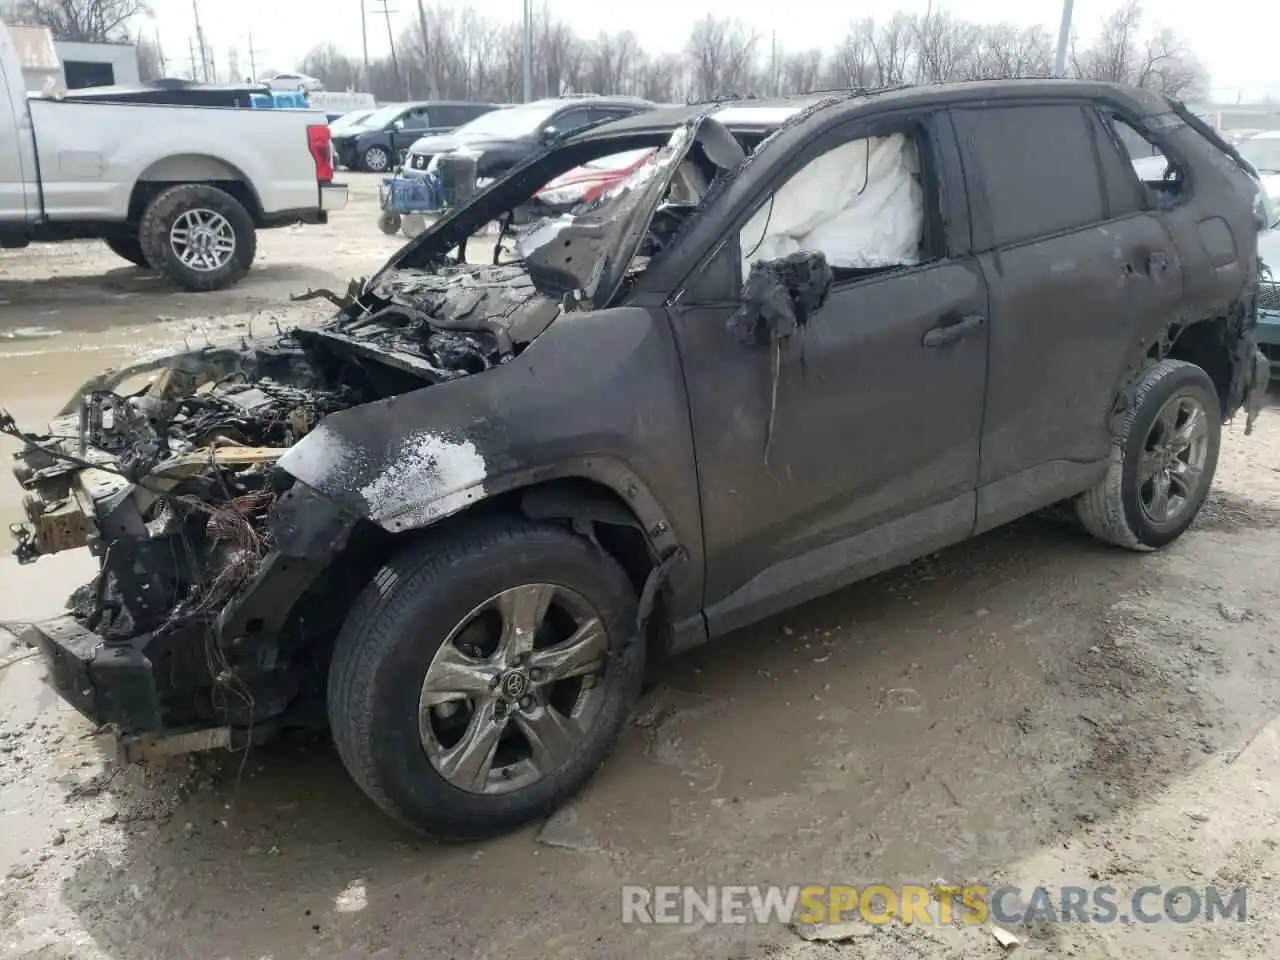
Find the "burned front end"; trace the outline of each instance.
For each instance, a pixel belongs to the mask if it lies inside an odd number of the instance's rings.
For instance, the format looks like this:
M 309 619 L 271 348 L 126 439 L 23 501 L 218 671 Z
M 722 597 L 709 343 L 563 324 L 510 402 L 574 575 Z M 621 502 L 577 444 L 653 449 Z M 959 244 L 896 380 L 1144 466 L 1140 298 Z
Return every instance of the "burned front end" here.
M 43 649 L 56 690 L 94 723 L 112 725 L 136 751 L 160 752 L 158 734 L 181 750 L 229 744 L 293 721 L 309 724 L 322 715 L 324 659 L 353 592 L 350 571 L 338 563 L 385 534 L 370 519 L 371 488 L 336 497 L 300 482 L 280 462 L 288 452 L 302 453 L 327 416 L 378 403 L 443 382 L 479 374 L 519 354 L 561 311 L 557 301 L 539 293 L 521 267 L 451 264 L 392 272 L 365 299 L 318 328 L 300 328 L 265 341 L 189 352 L 103 376 L 85 385 L 41 434 L 23 433 L 7 417 L 0 427 L 25 439 L 14 473 L 25 491 L 26 523 L 14 527 L 19 561 L 86 546 L 99 561 L 98 576 L 75 591 L 62 618 L 34 625 L 29 635 Z M 373 475 L 397 469 L 393 454 L 383 463 L 361 463 Z

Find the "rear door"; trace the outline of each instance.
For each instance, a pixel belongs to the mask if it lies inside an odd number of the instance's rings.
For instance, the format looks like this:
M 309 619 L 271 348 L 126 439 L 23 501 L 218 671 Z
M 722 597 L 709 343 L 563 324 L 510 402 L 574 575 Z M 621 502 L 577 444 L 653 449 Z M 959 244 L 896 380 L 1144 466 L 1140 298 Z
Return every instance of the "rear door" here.
M 978 530 L 987 529 L 1092 484 L 1110 451 L 1109 412 L 1131 348 L 1154 318 L 1174 315 L 1182 293 L 1179 254 L 1159 219 L 1144 208 L 1136 191 L 1118 192 L 1101 175 L 1102 158 L 1119 161 L 1093 107 L 1076 101 L 985 105 L 952 110 L 971 195 L 974 245 L 990 292 L 990 371 L 981 446 L 978 499 Z

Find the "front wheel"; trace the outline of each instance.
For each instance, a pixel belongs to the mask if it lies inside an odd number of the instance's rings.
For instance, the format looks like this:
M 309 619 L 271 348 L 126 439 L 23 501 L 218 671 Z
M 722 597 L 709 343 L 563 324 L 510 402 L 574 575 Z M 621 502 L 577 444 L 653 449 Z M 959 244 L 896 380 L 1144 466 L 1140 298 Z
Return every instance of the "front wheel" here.
M 632 585 L 615 561 L 591 542 L 563 528 L 511 520 L 481 525 L 409 546 L 380 571 L 352 608 L 336 643 L 329 675 L 328 704 L 335 745 L 351 776 L 380 807 L 406 825 L 441 839 L 469 839 L 497 835 L 549 814 L 579 791 L 610 752 L 638 695 L 644 671 L 644 645 L 635 639 L 637 601 Z
M 223 289 L 232 286 L 246 275 L 256 255 L 256 230 L 252 219 L 242 204 L 227 192 L 205 184 L 184 184 L 164 190 L 148 206 L 142 218 L 139 235 L 142 250 L 148 261 L 169 279 L 184 289 L 197 292 Z
M 1214 476 L 1219 453 L 1222 420 L 1216 387 L 1203 368 L 1182 361 L 1165 360 L 1150 368 L 1137 386 L 1134 402 L 1113 445 L 1107 474 L 1096 486 L 1076 499 L 1076 514 L 1086 530 L 1100 539 L 1135 551 L 1161 548 L 1179 537 L 1194 520 L 1207 497 Z

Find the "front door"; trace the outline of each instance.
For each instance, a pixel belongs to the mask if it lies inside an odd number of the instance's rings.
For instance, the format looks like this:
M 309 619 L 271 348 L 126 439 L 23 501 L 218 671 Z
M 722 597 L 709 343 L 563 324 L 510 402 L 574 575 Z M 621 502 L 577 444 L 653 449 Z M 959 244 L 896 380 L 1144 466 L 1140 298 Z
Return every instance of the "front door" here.
M 683 296 L 670 311 L 684 364 L 698 465 L 707 564 L 705 609 L 711 634 L 718 634 L 968 536 L 972 529 L 986 373 L 986 288 L 976 261 L 956 254 L 939 229 L 953 218 L 929 216 L 916 263 L 876 270 L 839 270 L 828 301 L 784 349 L 743 345 L 727 328 L 739 302 L 686 304 Z M 932 148 L 929 122 L 905 123 L 918 147 L 933 158 L 918 175 L 924 186 L 922 220 L 944 195 L 963 205 L 963 191 L 934 187 L 944 156 Z M 760 218 L 754 214 L 736 241 L 725 245 L 729 275 L 738 276 L 744 243 L 756 244 Z M 864 178 L 861 147 L 841 157 L 835 168 L 857 185 Z M 774 223 L 806 214 L 785 210 L 780 188 L 756 210 L 775 200 Z M 836 150 L 824 138 L 813 159 Z M 858 257 L 846 247 L 832 258 Z M 856 144 L 854 130 L 839 145 Z M 867 242 L 883 242 L 872 229 Z

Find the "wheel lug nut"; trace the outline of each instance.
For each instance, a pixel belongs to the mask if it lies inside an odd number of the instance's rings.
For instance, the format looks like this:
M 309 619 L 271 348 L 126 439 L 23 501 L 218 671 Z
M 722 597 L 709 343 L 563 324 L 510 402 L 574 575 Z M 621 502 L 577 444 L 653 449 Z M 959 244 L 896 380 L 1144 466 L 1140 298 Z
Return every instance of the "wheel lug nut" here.
M 526 696 L 520 699 L 519 705 L 523 709 L 528 709 L 533 706 L 533 698 L 530 696 Z

